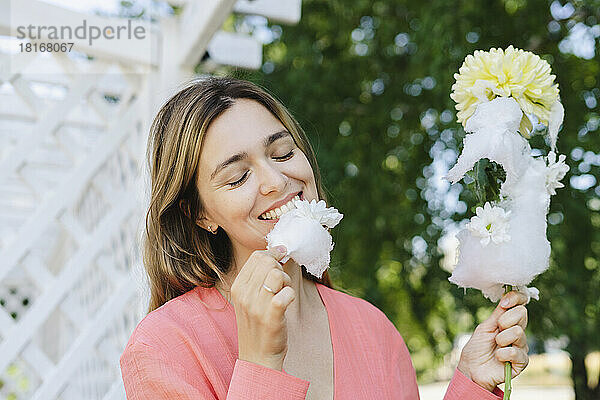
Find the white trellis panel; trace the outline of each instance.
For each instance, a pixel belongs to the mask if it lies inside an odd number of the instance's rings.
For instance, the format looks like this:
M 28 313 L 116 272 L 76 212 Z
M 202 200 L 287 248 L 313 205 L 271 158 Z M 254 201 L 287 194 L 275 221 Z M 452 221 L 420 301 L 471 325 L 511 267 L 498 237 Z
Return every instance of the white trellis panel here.
M 252 69 L 258 69 L 262 64 L 262 44 L 255 39 L 246 35 L 237 34 L 223 31 L 217 31 L 214 35 L 207 49 L 210 56 L 213 61 L 219 64 L 230 65 L 234 65 L 245 68 Z
M 0 29 L 0 34 L 6 35 L 17 36 L 17 27 L 40 26 L 67 26 L 76 27 L 83 24 L 82 14 L 80 13 L 35 0 L 35 5 L 30 1 L 0 0 L 0 8 L 2 12 L 0 20 L 4 29 Z M 90 44 L 89 35 L 85 38 L 79 38 L 74 35 L 69 39 L 57 42 L 73 42 L 78 49 L 92 55 L 107 58 L 117 58 L 123 61 L 128 61 L 131 65 L 146 64 L 156 64 L 156 44 L 150 40 L 126 40 L 106 39 L 101 35 Z M 146 29 L 146 35 L 150 36 L 150 25 L 141 21 L 130 21 L 113 18 L 102 17 L 90 14 L 84 16 L 86 27 L 94 26 L 99 27 L 125 25 L 130 24 L 132 30 L 139 26 Z M 49 29 L 39 30 L 44 42 L 48 42 Z M 39 32 L 34 30 L 34 36 Z M 115 45 L 118 41 L 119 45 Z
M 272 21 L 287 24 L 294 24 L 298 23 L 301 17 L 301 0 L 239 0 L 234 7 L 234 11 L 240 13 L 261 15 L 268 18 Z
M 125 395 L 118 361 L 131 332 L 145 314 L 148 299 L 147 286 L 142 273 L 140 241 L 147 202 L 144 154 L 149 125 L 158 106 L 185 80 L 193 76 L 193 69 L 207 50 L 215 62 L 259 69 L 262 59 L 262 46 L 252 38 L 218 31 L 231 11 L 263 15 L 278 21 L 293 23 L 300 16 L 300 0 L 259 0 L 255 2 L 228 0 L 177 1 L 185 8 L 181 15 L 145 25 L 151 36 L 142 46 L 100 40 L 91 45 L 83 40 L 76 43 L 78 53 L 17 53 L 6 48 L 15 44 L 16 25 L 76 25 L 84 19 L 97 26 L 118 25 L 128 21 L 78 13 L 36 0 L 0 0 L 0 157 L 0 399 L 73 400 L 123 400 Z
M 178 61 L 180 65 L 192 68 L 196 65 L 203 54 L 213 34 L 219 29 L 223 22 L 230 13 L 235 3 L 235 0 L 204 0 L 200 1 L 189 1 L 186 5 L 185 11 L 178 22 L 177 29 L 178 43 L 177 50 L 180 54 Z M 190 31 L 199 33 L 190 35 Z

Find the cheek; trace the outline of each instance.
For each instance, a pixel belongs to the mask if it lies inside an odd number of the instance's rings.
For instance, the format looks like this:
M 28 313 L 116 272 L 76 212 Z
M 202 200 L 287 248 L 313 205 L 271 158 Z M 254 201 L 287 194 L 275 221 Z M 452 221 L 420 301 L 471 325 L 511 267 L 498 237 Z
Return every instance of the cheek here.
M 318 195 L 313 171 L 309 162 L 304 153 L 301 153 L 299 158 L 299 168 L 301 172 L 299 179 L 303 181 L 307 187 L 306 189 L 307 193 L 305 193 L 304 198 L 311 200 L 314 199 L 318 199 Z
M 254 202 L 254 198 L 253 191 L 248 186 L 244 187 L 238 188 L 227 193 L 220 202 L 219 206 L 225 218 L 234 219 L 245 218 L 252 209 Z
M 233 190 L 228 190 L 211 196 L 210 205 L 207 201 L 207 208 L 212 216 L 219 224 L 225 228 L 239 224 L 239 219 L 247 217 L 254 204 L 254 198 L 249 188 L 244 187 L 245 185 L 241 187 Z
M 314 184 L 314 175 L 311 167 L 309 162 L 303 152 L 299 152 L 298 156 L 294 157 L 295 159 L 292 165 L 294 169 L 297 179 L 301 180 L 308 184 L 312 181 Z

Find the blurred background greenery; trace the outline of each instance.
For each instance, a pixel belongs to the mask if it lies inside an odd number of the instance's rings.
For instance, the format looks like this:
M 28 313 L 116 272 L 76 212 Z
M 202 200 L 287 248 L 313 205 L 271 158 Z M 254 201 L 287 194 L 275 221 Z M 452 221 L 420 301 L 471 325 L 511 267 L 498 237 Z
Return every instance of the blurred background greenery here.
M 460 221 L 470 218 L 474 195 L 460 183 L 452 186 L 440 179 L 455 161 L 465 133 L 456 121 L 454 104 L 449 96 L 454 77 L 465 56 L 479 49 L 513 46 L 534 52 L 549 62 L 558 81 L 566 115 L 558 143 L 558 152 L 567 154 L 570 171 L 563 181 L 565 185 L 552 200 L 547 234 L 552 244 L 551 268 L 532 283 L 541 291 L 541 300 L 530 303 L 529 340 L 533 353 L 544 351 L 543 342 L 557 338 L 571 358 L 573 383 L 577 400 L 600 399 L 597 365 L 585 365 L 585 357 L 600 349 L 600 233 L 599 139 L 600 61 L 598 39 L 600 32 L 600 1 L 497 0 L 491 1 L 429 1 L 303 0 L 303 16 L 298 25 L 282 27 L 231 16 L 226 25 L 233 30 L 261 33 L 268 27 L 272 36 L 266 40 L 262 71 L 250 72 L 225 68 L 214 73 L 228 73 L 253 81 L 271 90 L 296 116 L 312 140 L 331 201 L 346 216 L 334 233 L 335 247 L 330 271 L 334 284 L 377 305 L 394 322 L 409 347 L 421 383 L 438 378 L 437 368 L 446 362 L 458 334 L 471 331 L 494 307 L 477 291 L 460 289 L 448 282 L 449 268 L 454 258 L 451 237 Z M 545 154 L 548 148 L 539 135 L 531 144 Z

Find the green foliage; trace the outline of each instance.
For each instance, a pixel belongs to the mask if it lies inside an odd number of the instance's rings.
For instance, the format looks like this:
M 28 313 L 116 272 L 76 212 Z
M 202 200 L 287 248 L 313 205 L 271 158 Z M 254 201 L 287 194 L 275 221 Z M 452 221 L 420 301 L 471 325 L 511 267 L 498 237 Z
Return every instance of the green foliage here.
M 506 174 L 502 167 L 498 164 L 485 158 L 476 162 L 472 171 L 467 172 L 468 177 L 470 178 L 467 186 L 476 196 L 477 200 L 477 204 L 472 206 L 472 212 L 475 213 L 475 206 L 482 206 L 488 201 L 496 201 L 500 199 L 500 188 L 506 179 Z
M 453 164 L 464 133 L 455 116 L 454 104 L 449 97 L 455 74 L 465 56 L 478 49 L 513 46 L 532 51 L 549 61 L 559 84 L 567 116 L 559 140 L 559 152 L 567 154 L 571 169 L 551 206 L 548 234 L 553 250 L 550 269 L 533 283 L 541 290 L 541 300 L 530 304 L 530 334 L 540 338 L 568 336 L 574 362 L 589 352 L 600 349 L 600 298 L 600 229 L 600 189 L 595 184 L 577 189 L 569 186 L 570 179 L 586 173 L 597 182 L 600 162 L 597 131 L 600 119 L 595 102 L 600 101 L 600 67 L 597 42 L 595 58 L 587 60 L 559 51 L 559 44 L 578 21 L 594 27 L 600 20 L 600 1 L 573 1 L 576 11 L 569 17 L 555 21 L 550 13 L 551 1 L 543 0 L 450 1 L 438 0 L 427 1 L 303 0 L 303 17 L 298 25 L 283 27 L 281 36 L 265 47 L 266 72 L 242 75 L 270 89 L 288 106 L 311 136 L 332 202 L 346 216 L 334 233 L 335 245 L 331 274 L 337 284 L 375 304 L 387 314 L 405 338 L 421 380 L 431 379 L 434 368 L 450 350 L 456 334 L 471 330 L 492 308 L 477 291 L 464 292 L 448 283 L 449 273 L 440 267 L 441 252 L 437 242 L 449 224 L 471 217 L 472 212 L 446 201 L 452 188 L 436 186 L 436 163 L 445 160 L 448 168 Z M 459 201 L 471 206 L 477 202 L 475 191 L 458 183 Z M 593 395 L 579 383 L 581 371 L 574 369 L 578 399 Z M 532 146 L 547 149 L 540 136 L 532 141 Z

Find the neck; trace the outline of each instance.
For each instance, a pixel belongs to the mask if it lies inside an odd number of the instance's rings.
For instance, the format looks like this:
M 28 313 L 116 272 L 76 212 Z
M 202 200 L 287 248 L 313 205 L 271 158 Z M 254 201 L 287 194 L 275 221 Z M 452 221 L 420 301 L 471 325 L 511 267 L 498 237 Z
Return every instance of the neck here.
M 291 278 L 291 282 L 290 286 L 294 289 L 295 295 L 295 299 L 288 307 L 286 311 L 286 316 L 288 320 L 296 321 L 300 321 L 302 317 L 309 309 L 310 301 L 315 300 L 314 293 L 318 295 L 316 287 L 314 282 L 308 279 L 304 278 L 301 268 L 294 260 L 290 259 L 283 265 L 284 272 Z M 233 266 L 226 276 L 224 284 L 218 281 L 215 286 L 230 303 L 231 301 L 230 289 L 239 272 L 249 258 L 250 254 L 240 255 L 235 253 Z

